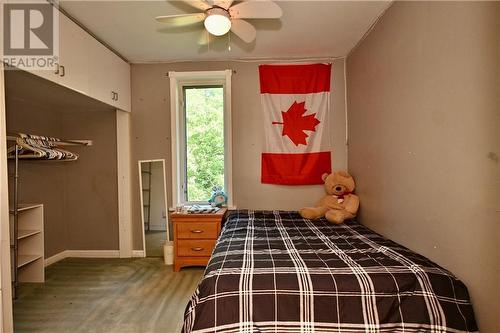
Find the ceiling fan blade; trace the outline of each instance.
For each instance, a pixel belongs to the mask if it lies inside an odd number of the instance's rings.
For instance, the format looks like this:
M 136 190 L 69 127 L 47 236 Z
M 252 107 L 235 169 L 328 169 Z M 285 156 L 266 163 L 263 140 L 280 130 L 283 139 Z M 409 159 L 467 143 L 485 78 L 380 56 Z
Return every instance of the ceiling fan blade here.
M 229 9 L 230 15 L 233 18 L 251 19 L 258 18 L 280 18 L 282 15 L 282 10 L 275 2 L 266 0 L 259 0 L 257 1 L 248 1 L 237 4 Z
M 193 24 L 201 22 L 205 19 L 205 14 L 203 13 L 195 13 L 191 14 L 183 14 L 175 15 L 159 16 L 155 18 L 157 22 L 164 23 L 174 26 L 184 26 Z
M 231 22 L 231 32 L 232 32 L 246 43 L 250 43 L 255 40 L 256 36 L 256 30 L 253 25 L 243 20 L 237 19 L 233 19 Z
M 227 10 L 228 9 L 230 8 L 233 2 L 233 0 L 216 0 L 214 1 L 213 2 L 215 6 L 221 7 Z
M 204 11 L 211 8 L 211 5 L 206 2 L 207 1 L 201 0 L 182 0 L 182 1 L 191 6 L 200 10 Z
M 198 45 L 203 46 L 209 44 L 210 40 L 210 35 L 206 29 L 204 29 L 198 39 Z

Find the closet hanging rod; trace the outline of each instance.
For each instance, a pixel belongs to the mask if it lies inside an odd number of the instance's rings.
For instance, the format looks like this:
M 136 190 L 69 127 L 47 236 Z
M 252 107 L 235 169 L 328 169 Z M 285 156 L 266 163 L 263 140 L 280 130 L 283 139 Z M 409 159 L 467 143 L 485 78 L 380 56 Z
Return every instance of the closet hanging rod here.
M 59 141 L 54 141 L 54 144 L 58 146 L 64 146 L 77 145 L 92 146 L 93 143 L 92 140 L 61 140 Z M 11 135 L 7 135 L 7 141 L 15 141 L 20 136 Z
M 19 157 L 19 161 L 28 162 L 34 162 L 39 163 L 39 161 L 48 162 L 52 163 L 55 162 L 72 162 L 76 160 L 74 159 L 54 159 L 35 157 L 29 157 L 23 156 L 25 157 Z M 8 157 L 8 160 L 13 160 L 16 158 L 14 157 Z

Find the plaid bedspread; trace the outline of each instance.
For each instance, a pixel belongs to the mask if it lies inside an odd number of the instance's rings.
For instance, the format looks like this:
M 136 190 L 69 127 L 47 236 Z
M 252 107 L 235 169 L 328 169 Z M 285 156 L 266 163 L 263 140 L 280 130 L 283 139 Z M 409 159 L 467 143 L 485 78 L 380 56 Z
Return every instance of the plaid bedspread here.
M 324 220 L 312 221 L 302 218 L 295 212 L 261 211 L 236 211 L 228 216 L 202 280 L 188 304 L 185 314 L 184 332 L 418 332 L 475 332 L 477 327 L 466 287 L 454 275 L 427 259 L 383 237 L 354 221 L 335 226 Z

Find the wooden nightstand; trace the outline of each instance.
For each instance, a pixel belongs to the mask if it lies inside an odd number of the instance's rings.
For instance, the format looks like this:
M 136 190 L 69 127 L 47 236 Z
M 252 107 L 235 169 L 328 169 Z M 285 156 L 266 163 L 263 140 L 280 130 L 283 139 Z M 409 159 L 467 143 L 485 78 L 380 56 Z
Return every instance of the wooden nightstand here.
M 213 250 L 221 228 L 221 221 L 227 209 L 224 208 L 215 213 L 209 214 L 187 214 L 172 212 L 170 216 L 174 229 L 174 272 L 179 271 L 181 267 L 190 266 L 206 266 Z

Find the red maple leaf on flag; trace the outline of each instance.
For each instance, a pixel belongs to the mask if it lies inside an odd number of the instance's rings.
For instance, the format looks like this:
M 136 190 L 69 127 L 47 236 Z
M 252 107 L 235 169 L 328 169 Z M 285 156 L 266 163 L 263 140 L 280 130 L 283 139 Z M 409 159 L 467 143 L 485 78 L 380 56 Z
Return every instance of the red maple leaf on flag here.
M 309 135 L 303 131 L 315 131 L 316 126 L 321 122 L 315 117 L 316 113 L 304 116 L 303 115 L 307 110 L 305 107 L 305 102 L 299 102 L 301 103 L 294 102 L 286 112 L 282 111 L 282 116 L 283 122 L 272 122 L 273 125 L 283 125 L 282 136 L 288 136 L 293 143 L 297 146 L 301 144 L 303 145 L 307 145 L 306 139 Z

